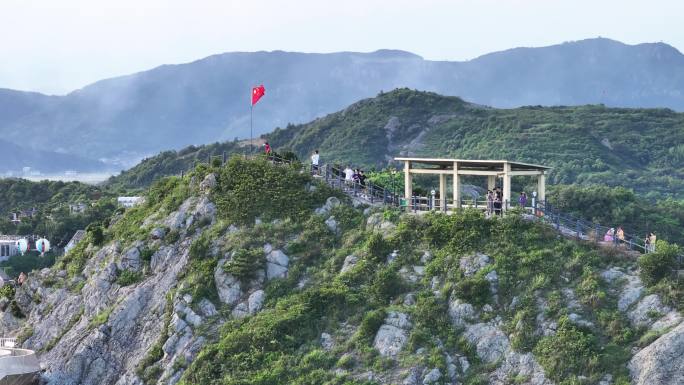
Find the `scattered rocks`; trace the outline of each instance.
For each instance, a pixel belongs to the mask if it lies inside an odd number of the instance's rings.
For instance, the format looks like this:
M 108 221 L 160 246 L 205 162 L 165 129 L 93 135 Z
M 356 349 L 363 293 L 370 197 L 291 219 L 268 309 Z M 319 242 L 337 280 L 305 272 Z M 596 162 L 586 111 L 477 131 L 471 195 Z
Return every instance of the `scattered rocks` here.
M 645 326 L 650 326 L 657 319 L 670 312 L 670 308 L 662 304 L 658 295 L 653 294 L 645 297 L 640 301 L 637 304 L 632 310 L 627 313 L 627 316 L 633 325 L 638 327 Z
M 389 264 L 395 261 L 399 255 L 398 252 L 398 250 L 393 250 L 387 257 L 386 263 Z
M 591 322 L 583 319 L 579 314 L 575 313 L 570 313 L 568 316 L 569 321 L 576 325 L 583 327 L 592 328 L 594 327 L 594 324 Z
M 435 384 L 439 381 L 442 375 L 439 369 L 437 368 L 433 368 L 433 369 L 427 372 L 423 379 L 423 385 Z
M 449 304 L 449 315 L 451 318 L 452 322 L 455 327 L 463 327 L 475 317 L 475 311 L 472 305 L 464 302 L 459 299 L 454 299 Z
M 280 250 L 272 250 L 266 257 L 267 264 L 266 265 L 266 278 L 269 280 L 277 278 L 284 278 L 287 276 L 289 261 L 289 257 Z
M 387 316 L 384 323 L 379 329 L 374 340 L 374 346 L 382 356 L 394 357 L 400 352 L 408 340 L 408 336 L 407 332 L 412 326 L 406 314 L 392 311 Z
M 236 305 L 242 295 L 241 284 L 239 280 L 224 271 L 223 267 L 227 260 L 226 258 L 219 260 L 219 261 L 215 270 L 214 277 L 216 286 L 220 300 L 224 303 L 230 306 Z
M 257 290 L 249 296 L 248 301 L 248 310 L 249 314 L 255 314 L 262 309 L 265 298 L 265 294 L 264 290 Z
M 328 333 L 322 333 L 320 337 L 320 342 L 323 349 L 327 351 L 331 351 L 334 347 L 334 338 Z
M 416 304 L 416 298 L 415 294 L 411 293 L 410 293 L 406 295 L 404 299 L 404 305 L 407 306 L 412 306 Z
M 200 184 L 200 190 L 204 192 L 208 192 L 209 191 L 215 187 L 217 183 L 216 176 L 214 173 L 208 173 Z
M 334 233 L 337 233 L 338 231 L 338 224 L 334 217 L 332 216 L 325 221 L 326 226 Z
M 341 204 L 340 200 L 336 197 L 329 197 L 326 201 L 326 202 L 322 207 L 318 208 L 315 210 L 315 214 L 321 215 L 325 215 L 329 213 L 333 208 L 338 206 Z
M 204 298 L 199 302 L 198 306 L 201 313 L 206 317 L 211 317 L 217 315 L 218 313 L 216 308 L 212 302 L 205 298 Z
M 464 335 L 469 342 L 476 347 L 477 354 L 485 363 L 490 364 L 502 359 L 510 348 L 509 340 L 506 336 L 500 329 L 493 325 L 485 323 L 478 323 L 476 324 L 467 326 Z
M 163 239 L 166 234 L 166 232 L 164 228 L 158 227 L 156 228 L 154 228 L 150 233 L 150 238 L 154 240 Z
M 485 267 L 491 263 L 490 257 L 484 254 L 480 253 L 476 253 L 475 255 L 460 258 L 459 265 L 460 269 L 464 272 L 464 275 L 468 277 L 472 276 L 480 270 Z
M 344 261 L 340 273 L 345 273 L 349 271 L 354 268 L 358 261 L 358 257 L 352 254 L 347 256 Z

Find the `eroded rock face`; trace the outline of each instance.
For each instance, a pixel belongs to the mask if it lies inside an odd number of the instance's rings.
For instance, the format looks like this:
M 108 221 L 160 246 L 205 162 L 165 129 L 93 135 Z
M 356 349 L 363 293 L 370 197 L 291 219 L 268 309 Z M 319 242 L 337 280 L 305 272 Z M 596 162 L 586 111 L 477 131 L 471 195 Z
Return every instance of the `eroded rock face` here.
M 480 270 L 485 267 L 491 263 L 490 257 L 484 254 L 480 253 L 476 253 L 475 255 L 460 258 L 459 266 L 466 276 L 472 276 Z
M 218 261 L 218 263 L 214 273 L 215 284 L 218 292 L 219 297 L 222 302 L 231 306 L 235 305 L 240 299 L 242 295 L 241 282 L 230 274 L 226 272 L 223 267 L 228 260 L 225 258 Z
M 386 316 L 385 323 L 380 328 L 377 333 L 374 340 L 374 346 L 382 356 L 396 356 L 402 349 L 408 340 L 408 331 L 411 329 L 412 325 L 406 314 L 392 311 Z
M 280 250 L 273 250 L 265 256 L 267 261 L 266 268 L 266 278 L 269 280 L 277 278 L 283 278 L 287 276 L 289 261 L 289 257 Z
M 358 257 L 354 255 L 348 255 L 345 259 L 343 263 L 343 265 L 340 272 L 345 273 L 351 270 L 355 266 L 358 261 Z
M 629 366 L 634 385 L 649 385 L 653 384 L 664 385 L 677 385 L 684 384 L 684 323 L 680 325 L 658 339 L 635 355 L 630 361 Z

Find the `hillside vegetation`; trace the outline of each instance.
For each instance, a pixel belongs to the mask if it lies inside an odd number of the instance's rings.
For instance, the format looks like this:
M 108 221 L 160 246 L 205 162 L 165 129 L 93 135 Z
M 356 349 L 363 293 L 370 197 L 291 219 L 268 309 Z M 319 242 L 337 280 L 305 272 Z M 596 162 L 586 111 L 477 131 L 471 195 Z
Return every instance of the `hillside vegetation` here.
M 114 384 L 123 380 L 147 384 L 325 384 L 354 385 L 484 384 L 577 385 L 608 381 L 616 385 L 645 385 L 656 377 L 662 385 L 680 384 L 681 349 L 683 288 L 668 269 L 680 248 L 661 241 L 656 252 L 635 260 L 622 253 L 564 239 L 551 228 L 515 214 L 488 219 L 478 210 L 463 210 L 449 216 L 437 213 L 421 216 L 364 207 L 291 167 L 233 158 L 225 165 L 200 165 L 184 176 L 160 179 L 147 191 L 145 204 L 114 215 L 102 229 L 91 228 L 83 242 L 47 272 L 37 272 L 15 293 L 6 293 L 15 304 L 0 316 L 0 325 L 13 334 L 20 333 L 25 347 L 40 350 L 47 380 L 66 383 Z

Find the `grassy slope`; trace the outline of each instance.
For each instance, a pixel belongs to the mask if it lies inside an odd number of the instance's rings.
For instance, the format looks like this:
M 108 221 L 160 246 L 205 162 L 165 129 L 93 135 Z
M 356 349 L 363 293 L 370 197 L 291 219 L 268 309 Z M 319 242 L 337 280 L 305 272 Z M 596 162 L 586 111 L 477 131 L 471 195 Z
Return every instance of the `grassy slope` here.
M 575 383 L 575 376 L 585 375 L 595 382 L 606 373 L 614 374 L 615 384 L 627 384 L 626 363 L 644 331 L 632 329 L 616 308 L 615 300 L 598 277 L 600 270 L 612 265 L 633 263 L 612 255 L 604 255 L 589 246 L 558 238 L 552 230 L 512 215 L 502 219 L 485 219 L 480 212 L 466 211 L 450 216 L 436 214 L 418 217 L 387 211 L 381 215 L 398 226 L 384 237 L 367 227 L 363 211 L 344 204 L 331 212 L 340 225 L 338 234 L 331 232 L 323 221 L 328 217 L 312 213 L 332 192 L 322 185 L 312 192 L 306 187 L 312 180 L 293 169 L 233 158 L 225 168 L 202 166 L 183 178 L 164 178 L 147 191 L 147 203 L 124 212 L 97 242 L 94 232 L 72 252 L 57 263 L 72 275 L 80 273 L 85 259 L 93 252 L 86 243 L 147 241 L 150 229 L 141 225 L 152 212 L 162 216 L 176 209 L 186 198 L 198 193 L 196 181 L 215 171 L 218 184 L 211 194 L 218 207 L 216 224 L 198 223 L 192 228 L 203 232 L 190 248 L 190 262 L 178 287 L 198 301 L 204 297 L 217 301 L 213 273 L 219 257 L 233 251 L 246 257 L 224 267 L 241 279 L 247 279 L 265 264 L 261 258 L 263 243 L 269 243 L 290 255 L 290 268 L 287 278 L 270 281 L 266 286 L 266 308 L 257 315 L 202 329 L 210 342 L 184 372 L 183 384 L 374 384 L 360 378 L 370 370 L 382 378 L 412 366 L 446 369 L 444 353 L 467 355 L 472 365 L 463 384 L 484 384 L 492 366 L 481 363 L 459 329 L 453 327 L 447 315 L 449 298 L 459 298 L 481 308 L 488 303 L 495 310 L 482 316 L 485 322 L 499 315 L 515 349 L 534 352 L 550 378 L 559 383 Z M 409 313 L 413 325 L 407 345 L 396 361 L 382 358 L 372 347 L 373 338 L 388 310 Z M 581 304 L 581 316 L 597 325 L 591 329 L 574 326 L 566 322 L 567 308 L 560 290 L 573 287 Z M 493 264 L 471 277 L 465 277 L 459 266 L 459 257 L 481 251 L 493 257 Z M 560 331 L 554 338 L 535 335 L 538 300 L 547 302 L 546 318 L 559 321 Z M 400 268 L 416 266 L 427 249 L 434 256 L 425 267 L 425 277 L 414 284 L 400 277 Z M 484 274 L 496 269 L 499 277 L 498 301 L 491 295 Z M 339 341 L 331 352 L 320 349 L 320 333 L 329 332 Z M 345 274 L 338 273 L 346 256 L 352 254 L 360 257 L 356 267 Z M 414 293 L 418 299 L 415 306 L 403 305 L 405 294 Z M 440 280 L 440 295 L 435 296 L 431 284 L 433 275 Z M 399 257 L 392 263 L 385 262 L 390 251 L 398 249 Z M 671 284 L 659 279 L 652 283 L 672 292 Z M 228 224 L 242 224 L 237 231 L 229 231 Z M 163 242 L 177 242 L 171 232 Z M 509 305 L 517 296 L 519 305 L 513 309 Z M 255 186 L 261 186 L 263 193 L 254 195 Z M 342 376 L 333 372 L 338 368 L 346 370 Z M 256 217 L 264 219 L 261 224 L 253 225 Z M 298 283 L 304 279 L 309 282 L 301 289 Z M 302 197 L 294 205 L 292 194 Z M 426 348 L 424 354 L 415 354 L 420 347 Z M 678 303 L 682 296 L 667 299 Z

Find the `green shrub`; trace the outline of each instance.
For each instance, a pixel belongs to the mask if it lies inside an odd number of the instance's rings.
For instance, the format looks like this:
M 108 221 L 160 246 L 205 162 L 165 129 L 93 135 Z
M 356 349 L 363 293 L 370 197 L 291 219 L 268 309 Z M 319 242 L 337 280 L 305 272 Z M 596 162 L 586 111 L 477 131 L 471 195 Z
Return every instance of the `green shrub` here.
M 671 274 L 676 262 L 676 257 L 680 251 L 678 245 L 673 245 L 663 241 L 658 241 L 655 252 L 642 255 L 638 261 L 641 280 L 648 286 L 652 286 L 656 284 L 662 279 Z
M 490 284 L 484 277 L 478 276 L 474 276 L 472 277 L 465 278 L 457 283 L 454 288 L 454 294 L 459 298 L 465 300 L 465 301 L 474 305 L 481 306 L 487 303 L 490 298 Z
M 0 298 L 2 298 L 13 299 L 15 294 L 15 288 L 8 284 L 6 284 L 1 287 L 0 288 Z
M 90 235 L 90 239 L 92 243 L 96 246 L 101 246 L 104 242 L 105 239 L 103 226 L 95 224 L 91 224 L 86 227 L 86 232 Z
M 226 272 L 243 282 L 247 282 L 253 278 L 258 270 L 264 267 L 265 259 L 263 249 L 260 248 L 248 249 L 241 248 L 234 251 L 231 260 L 224 265 L 223 268 Z
M 116 283 L 123 287 L 136 283 L 142 280 L 143 276 L 141 272 L 137 272 L 132 270 L 127 269 L 120 272 L 116 280 Z
M 392 246 L 383 237 L 379 232 L 371 234 L 366 243 L 366 248 L 369 257 L 373 262 L 378 263 L 383 263 L 386 259 L 388 255 L 392 252 Z
M 398 295 L 405 289 L 403 280 L 398 273 L 398 267 L 394 266 L 386 266 L 377 271 L 371 285 L 369 287 L 370 297 L 377 303 L 383 305 L 387 304 L 387 302 Z
M 558 323 L 558 328 L 556 334 L 542 338 L 533 350 L 535 356 L 543 367 L 547 375 L 551 380 L 559 382 L 572 376 L 583 375 L 589 375 L 597 369 L 599 359 L 598 354 L 599 348 L 596 339 L 592 334 L 580 329 L 569 321 L 567 317 L 561 317 Z
M 360 324 L 355 336 L 355 340 L 359 342 L 362 345 L 370 345 L 372 342 L 377 332 L 384 322 L 386 315 L 386 311 L 382 309 L 367 311 Z
M 289 218 L 296 219 L 302 219 L 311 213 L 312 209 L 323 202 L 330 195 L 334 194 L 325 186 L 319 184 L 314 192 L 306 192 L 305 185 L 311 182 L 311 177 L 305 173 L 300 173 L 298 169 L 294 167 L 279 165 L 274 165 L 262 159 L 258 160 L 245 160 L 238 157 L 233 157 L 218 171 L 217 186 L 212 192 L 214 201 L 217 205 L 219 216 L 232 223 L 241 224 L 253 224 L 256 218 L 260 217 L 266 221 Z
M 209 257 L 209 253 L 211 245 L 211 241 L 207 235 L 204 233 L 193 241 L 190 247 L 189 251 L 189 255 L 191 259 L 204 259 Z

